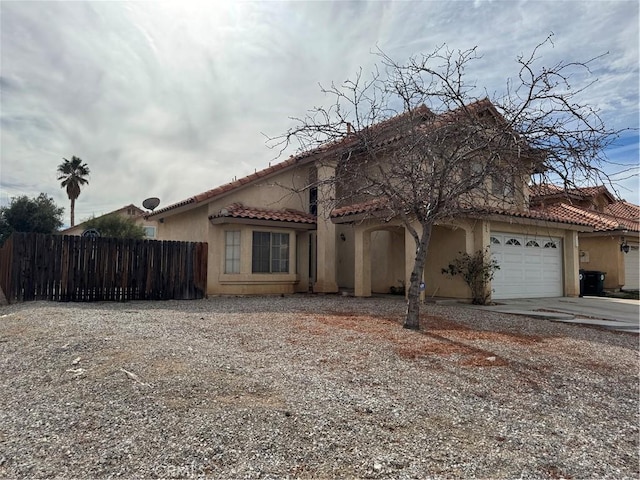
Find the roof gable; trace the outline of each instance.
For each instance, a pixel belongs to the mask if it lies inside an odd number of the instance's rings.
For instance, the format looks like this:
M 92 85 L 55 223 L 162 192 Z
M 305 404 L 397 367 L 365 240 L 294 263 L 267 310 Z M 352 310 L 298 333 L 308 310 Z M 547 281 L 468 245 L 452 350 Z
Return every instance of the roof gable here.
M 565 202 L 580 202 L 584 204 L 586 202 L 595 205 L 599 203 L 608 204 L 616 202 L 615 198 L 604 185 L 589 187 L 566 188 L 551 184 L 530 185 L 531 199 L 531 204 L 547 204 Z M 600 196 L 603 202 L 597 202 Z
M 486 111 L 499 122 L 502 117 L 488 98 L 486 98 L 450 111 L 437 115 L 424 104 L 375 124 L 364 128 L 359 132 L 352 132 L 350 123 L 344 137 L 326 143 L 306 152 L 304 152 L 249 175 L 167 206 L 156 210 L 148 214 L 147 218 L 158 217 L 167 213 L 190 208 L 219 197 L 295 166 L 313 163 L 316 159 L 320 159 L 337 151 L 355 146 L 361 141 L 362 135 L 376 134 L 380 136 L 381 145 L 389 144 L 398 140 L 404 136 L 401 131 L 393 130 L 394 126 L 402 125 L 406 122 L 416 121 L 419 125 L 423 125 L 427 128 L 454 121 L 464 112 L 481 117 Z

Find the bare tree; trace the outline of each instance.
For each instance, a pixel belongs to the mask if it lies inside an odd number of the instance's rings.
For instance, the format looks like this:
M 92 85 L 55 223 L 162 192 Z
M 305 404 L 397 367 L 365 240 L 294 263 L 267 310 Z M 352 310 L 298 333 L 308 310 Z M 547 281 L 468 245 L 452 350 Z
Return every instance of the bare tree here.
M 332 196 L 317 199 L 330 205 L 334 214 L 352 210 L 354 205 L 371 217 L 400 220 L 415 242 L 416 250 L 407 296 L 408 302 L 405 328 L 419 329 L 419 291 L 433 226 L 439 222 L 458 217 L 528 209 L 527 185 L 533 178 L 538 184 L 549 180 L 568 186 L 590 180 L 595 183 L 605 181 L 603 149 L 617 137 L 617 133 L 606 128 L 596 110 L 580 102 L 586 87 L 573 90 L 569 82 L 573 75 L 590 73 L 590 66 L 597 58 L 584 62 L 560 62 L 550 67 L 537 68 L 539 51 L 552 43 L 550 37 L 534 48 L 530 56 L 517 58 L 518 72 L 516 80 L 509 81 L 503 94 L 491 100 L 487 94 L 477 95 L 477 86 L 466 82 L 465 72 L 471 63 L 481 60 L 474 49 L 454 52 L 443 46 L 428 54 L 411 58 L 401 65 L 379 50 L 379 65 L 370 77 L 365 78 L 361 71 L 351 80 L 322 90 L 334 99 L 330 107 L 314 107 L 285 134 L 273 140 L 283 149 L 297 142 L 299 150 L 317 156 L 317 161 L 335 164 L 335 177 L 326 180 L 335 186 Z

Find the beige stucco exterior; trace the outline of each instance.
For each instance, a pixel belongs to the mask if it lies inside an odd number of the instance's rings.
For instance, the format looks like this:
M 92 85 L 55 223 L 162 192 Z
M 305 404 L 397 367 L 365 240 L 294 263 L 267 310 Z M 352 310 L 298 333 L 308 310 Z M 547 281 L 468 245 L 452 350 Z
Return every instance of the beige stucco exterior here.
M 319 200 L 315 226 L 273 220 L 265 221 L 224 217 L 220 212 L 234 203 L 280 211 L 287 209 L 309 212 L 311 207 L 308 187 L 309 179 L 330 179 L 334 174 L 334 166 L 325 162 L 317 168 L 312 164 L 298 165 L 264 178 L 246 183 L 201 202 L 187 202 L 167 212 L 156 214 L 152 218 L 158 221 L 158 239 L 208 242 L 208 274 L 207 293 L 211 295 L 287 294 L 297 292 L 335 293 L 342 290 L 351 291 L 357 296 L 368 296 L 379 293 L 389 293 L 392 287 L 401 288 L 402 284 L 408 285 L 414 262 L 416 245 L 412 236 L 399 221 L 382 221 L 372 218 L 332 220 L 325 204 Z M 438 224 L 433 228 L 424 273 L 425 290 L 422 297 L 447 297 L 469 299 L 472 293 L 462 279 L 441 273 L 460 252 L 472 253 L 489 247 L 491 231 L 510 232 L 526 235 L 560 237 L 563 242 L 563 279 L 565 296 L 579 295 L 577 231 L 575 227 L 502 216 L 494 218 L 464 218 Z M 289 240 L 289 271 L 285 273 L 252 273 L 252 244 L 253 232 L 287 233 Z M 236 273 L 225 272 L 225 234 L 229 231 L 240 232 L 240 271 Z M 329 183 L 323 183 L 318 198 L 331 198 L 334 193 Z
M 308 182 L 309 168 L 305 167 L 286 171 L 262 181 L 236 189 L 209 201 L 195 206 L 189 204 L 179 208 L 169 214 L 159 216 L 159 239 L 166 240 L 199 241 L 208 243 L 208 261 L 207 294 L 213 295 L 286 294 L 308 291 L 310 274 L 309 263 L 309 247 L 312 237 L 307 227 L 296 225 L 288 225 L 284 223 L 259 221 L 248 222 L 221 218 L 214 223 L 208 218 L 212 215 L 217 215 L 226 207 L 235 203 L 274 209 L 292 209 L 305 211 L 309 209 L 309 200 L 302 190 Z M 254 231 L 261 232 L 283 233 L 289 235 L 289 261 L 290 269 L 288 273 L 252 273 L 252 235 Z M 225 273 L 225 235 L 227 231 L 240 231 L 240 273 Z
M 579 235 L 579 268 L 588 271 L 601 271 L 606 273 L 605 277 L 604 286 L 605 290 L 618 291 L 625 285 L 625 274 L 626 276 L 624 256 L 625 254 L 620 248 L 624 241 L 631 246 L 639 247 L 637 232 L 633 233 L 623 232 L 596 232 L 594 233 L 584 233 Z
M 492 231 L 508 232 L 538 238 L 546 236 L 563 239 L 563 293 L 567 296 L 579 296 L 577 231 L 519 220 L 518 222 L 496 221 L 477 219 L 462 219 L 434 226 L 432 231 L 423 279 L 425 286 L 423 298 L 439 297 L 471 299 L 471 290 L 459 276 L 452 277 L 441 272 L 462 252 L 470 254 L 490 248 L 490 235 Z M 345 233 L 345 247 L 339 255 L 340 288 L 353 289 L 356 296 L 369 296 L 376 293 L 388 293 L 391 286 L 398 286 L 398 279 L 403 279 L 407 285 L 414 262 L 416 245 L 412 236 L 399 224 L 377 224 L 372 220 L 353 225 L 341 225 L 340 233 Z
M 372 163 L 345 163 L 358 160 L 357 150 L 345 151 L 355 145 L 348 135 L 342 141 L 332 143 L 269 168 L 156 212 L 150 217 L 158 222 L 159 238 L 165 240 L 186 240 L 208 242 L 208 294 L 279 294 L 311 291 L 321 293 L 351 291 L 360 298 L 408 286 L 417 248 L 411 230 L 420 230 L 418 225 L 407 226 L 395 218 L 377 218 L 369 213 L 384 208 L 369 196 L 361 200 L 370 202 L 363 210 L 353 209 L 340 193 L 351 191 L 361 180 L 360 176 L 341 175 L 342 167 L 375 168 Z M 478 205 L 496 212 L 520 212 L 516 215 L 506 214 L 441 221 L 433 227 L 423 275 L 425 297 L 471 298 L 471 292 L 462 279 L 441 273 L 462 252 L 470 254 L 489 248 L 493 231 L 559 238 L 563 245 L 563 294 L 570 296 L 579 295 L 577 227 L 569 223 L 544 222 L 528 214 L 530 193 L 527 184 L 532 159 L 518 156 L 512 167 L 516 186 L 486 177 L 487 189 L 477 189 L 461 199 L 463 205 Z M 270 233 L 276 248 L 275 255 L 268 244 L 270 265 L 281 265 L 284 250 L 280 238 L 287 238 L 288 271 L 264 266 L 266 240 L 256 232 Z M 399 137 L 395 136 L 381 154 L 390 156 L 374 166 L 379 175 L 385 175 L 384 165 L 393 165 L 393 149 Z M 281 214 L 292 210 L 297 212 L 295 218 Z M 237 244 L 226 245 L 226 239 L 232 237 Z M 233 265 L 233 272 L 225 271 L 227 264 Z M 336 165 L 339 159 L 338 180 L 336 185 Z M 344 209 L 339 213 L 335 210 L 336 204 Z M 253 273 L 267 271 L 279 273 Z M 348 194 L 348 201 L 355 202 Z

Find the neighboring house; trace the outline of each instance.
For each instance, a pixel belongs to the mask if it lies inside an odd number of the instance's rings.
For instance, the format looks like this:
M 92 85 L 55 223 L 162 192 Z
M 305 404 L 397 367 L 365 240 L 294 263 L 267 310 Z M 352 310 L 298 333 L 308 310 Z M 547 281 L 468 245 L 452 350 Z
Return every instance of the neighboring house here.
M 110 215 L 116 214 L 124 217 L 133 219 L 137 225 L 139 225 L 143 227 L 145 231 L 145 238 L 150 239 L 155 239 L 157 236 L 157 222 L 154 220 L 150 220 L 144 217 L 148 212 L 132 204 L 131 204 L 95 218 L 101 218 Z M 81 235 L 87 228 L 86 224 L 87 220 L 86 221 L 69 228 L 59 231 L 58 234 L 67 235 Z
M 594 231 L 579 233 L 579 250 L 580 268 L 589 271 L 601 271 L 606 273 L 604 288 L 611 291 L 626 290 L 638 290 L 640 286 L 640 252 L 639 248 L 640 230 L 640 207 L 625 201 L 619 201 L 603 186 L 570 189 L 566 191 L 562 188 L 551 185 L 540 185 L 532 191 L 531 203 L 533 208 L 571 220 L 590 224 Z
M 313 186 L 335 177 L 335 168 L 326 162 L 327 158 L 340 158 L 350 140 L 347 135 L 345 139 L 296 156 L 240 179 L 154 211 L 147 218 L 158 221 L 158 235 L 160 239 L 208 242 L 208 294 L 279 294 L 310 291 L 328 293 L 352 290 L 356 296 L 369 296 L 373 293 L 386 293 L 409 279 L 416 248 L 413 238 L 399 220 L 392 218 L 376 218 L 369 215 L 381 205 L 375 200 L 330 210 Z M 517 191 L 513 191 L 514 211 L 487 206 L 483 215 L 477 214 L 438 223 L 433 229 L 424 275 L 426 296 L 470 298 L 470 291 L 461 278 L 444 276 L 441 271 L 461 252 L 471 253 L 489 247 L 500 265 L 493 282 L 494 298 L 561 296 L 579 296 L 578 232 L 592 229 L 587 223 L 529 208 L 528 178 L 519 180 Z

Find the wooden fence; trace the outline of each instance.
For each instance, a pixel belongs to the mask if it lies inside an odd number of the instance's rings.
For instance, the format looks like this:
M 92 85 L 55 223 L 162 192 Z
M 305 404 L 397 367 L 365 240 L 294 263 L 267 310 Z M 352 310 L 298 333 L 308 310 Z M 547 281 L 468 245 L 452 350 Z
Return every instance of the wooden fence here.
M 207 268 L 207 244 L 189 242 L 94 238 L 14 232 L 0 248 L 0 284 L 9 303 L 32 300 L 73 301 L 107 301 L 189 299 L 203 298 L 206 292 Z

